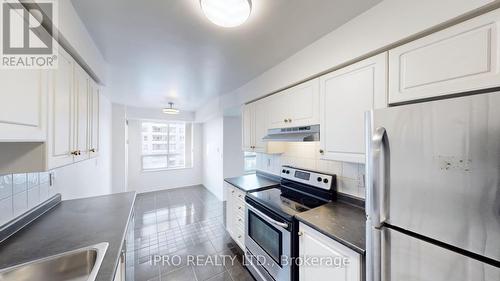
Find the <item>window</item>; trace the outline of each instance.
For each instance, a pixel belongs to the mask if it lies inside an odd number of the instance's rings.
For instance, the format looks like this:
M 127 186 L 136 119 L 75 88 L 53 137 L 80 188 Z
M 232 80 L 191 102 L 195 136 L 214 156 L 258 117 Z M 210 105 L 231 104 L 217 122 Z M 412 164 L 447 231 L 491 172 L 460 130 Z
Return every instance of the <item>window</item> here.
M 254 152 L 245 152 L 244 155 L 244 165 L 245 173 L 254 173 L 256 170 L 256 153 Z
M 189 124 L 178 122 L 161 123 L 151 122 L 142 122 L 142 170 L 156 170 L 182 168 L 187 167 L 186 162 L 190 165 L 191 146 L 186 143 L 186 129 L 193 127 Z M 189 140 L 191 139 L 192 132 L 188 132 Z M 186 150 L 187 146 L 190 149 Z

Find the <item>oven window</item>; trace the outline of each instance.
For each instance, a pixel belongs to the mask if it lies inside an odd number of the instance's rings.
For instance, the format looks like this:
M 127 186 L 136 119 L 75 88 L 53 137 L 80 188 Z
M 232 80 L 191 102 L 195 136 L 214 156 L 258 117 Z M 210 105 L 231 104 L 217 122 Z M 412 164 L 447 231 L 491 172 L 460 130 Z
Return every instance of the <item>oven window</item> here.
M 282 236 L 281 232 L 276 229 L 256 215 L 250 211 L 249 214 L 249 235 L 277 264 L 281 265 L 282 243 Z

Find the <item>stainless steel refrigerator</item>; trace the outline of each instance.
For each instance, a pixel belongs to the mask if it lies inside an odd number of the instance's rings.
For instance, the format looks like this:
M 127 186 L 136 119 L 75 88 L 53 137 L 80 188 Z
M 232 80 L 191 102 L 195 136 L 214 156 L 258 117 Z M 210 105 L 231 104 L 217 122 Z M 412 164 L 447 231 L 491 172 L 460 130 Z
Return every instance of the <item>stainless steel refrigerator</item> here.
M 500 281 L 500 92 L 494 92 L 393 107 L 370 112 L 366 114 L 367 148 L 367 281 Z

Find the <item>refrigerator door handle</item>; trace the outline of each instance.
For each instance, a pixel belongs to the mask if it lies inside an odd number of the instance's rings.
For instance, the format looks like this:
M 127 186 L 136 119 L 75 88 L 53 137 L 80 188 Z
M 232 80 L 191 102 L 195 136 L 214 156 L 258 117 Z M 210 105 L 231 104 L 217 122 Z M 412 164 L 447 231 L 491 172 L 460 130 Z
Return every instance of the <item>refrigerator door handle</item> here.
M 386 169 L 385 165 L 386 161 L 386 149 L 384 144 L 384 140 L 386 136 L 386 130 L 382 126 L 375 129 L 372 139 L 371 156 L 371 177 L 372 181 L 370 184 L 369 188 L 371 204 L 371 219 L 372 223 L 375 228 L 380 228 L 385 220 L 385 207 L 384 198 L 386 182 Z

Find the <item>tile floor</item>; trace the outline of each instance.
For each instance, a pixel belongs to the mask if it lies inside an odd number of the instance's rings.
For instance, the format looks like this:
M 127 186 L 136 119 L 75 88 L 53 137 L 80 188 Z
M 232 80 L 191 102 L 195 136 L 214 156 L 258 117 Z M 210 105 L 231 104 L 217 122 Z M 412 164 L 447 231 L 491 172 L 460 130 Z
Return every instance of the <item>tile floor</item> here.
M 137 197 L 135 206 L 134 229 L 130 231 L 129 236 L 134 234 L 134 239 L 129 239 L 127 254 L 127 280 L 144 281 L 192 281 L 202 281 L 206 280 L 215 281 L 254 281 L 252 277 L 243 266 L 241 257 L 242 252 L 225 230 L 225 205 L 202 186 L 192 186 L 178 189 L 141 194 Z M 165 258 L 165 262 L 159 262 L 155 265 L 154 259 Z M 199 258 L 193 259 L 196 254 Z

